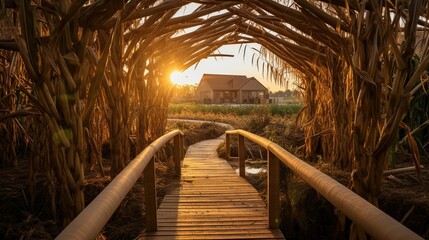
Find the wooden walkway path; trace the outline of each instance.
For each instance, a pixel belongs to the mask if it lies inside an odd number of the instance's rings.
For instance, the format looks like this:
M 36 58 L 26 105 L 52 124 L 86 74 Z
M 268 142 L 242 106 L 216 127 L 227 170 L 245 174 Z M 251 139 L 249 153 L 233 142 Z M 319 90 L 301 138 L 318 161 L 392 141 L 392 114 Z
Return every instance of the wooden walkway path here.
M 180 189 L 176 189 L 165 196 L 158 210 L 158 231 L 142 233 L 139 239 L 284 239 L 283 235 L 279 229 L 268 229 L 268 220 L 266 206 L 256 190 L 244 179 L 240 177 L 225 160 L 218 158 L 216 148 L 224 140 L 220 138 L 204 141 L 190 146 L 183 161 Z

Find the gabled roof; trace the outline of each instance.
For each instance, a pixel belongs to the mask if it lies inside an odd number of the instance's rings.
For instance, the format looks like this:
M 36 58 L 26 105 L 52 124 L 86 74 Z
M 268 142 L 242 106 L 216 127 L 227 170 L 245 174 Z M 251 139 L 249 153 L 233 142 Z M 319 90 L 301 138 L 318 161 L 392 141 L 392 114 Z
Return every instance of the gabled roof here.
M 252 80 L 255 80 L 259 82 L 258 80 L 253 77 L 251 78 L 247 78 L 246 76 L 242 75 L 232 75 L 210 74 L 204 74 L 201 79 L 200 84 L 204 82 L 208 84 L 212 90 L 238 90 L 242 88 L 245 84 Z M 261 84 L 261 86 L 265 87 Z

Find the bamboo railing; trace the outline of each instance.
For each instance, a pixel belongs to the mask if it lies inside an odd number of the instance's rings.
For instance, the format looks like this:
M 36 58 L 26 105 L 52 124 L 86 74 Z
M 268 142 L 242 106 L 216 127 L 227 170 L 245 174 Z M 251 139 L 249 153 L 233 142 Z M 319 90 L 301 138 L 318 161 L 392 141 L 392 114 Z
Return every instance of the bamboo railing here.
M 153 142 L 137 155 L 134 160 L 115 177 L 112 181 L 84 210 L 58 235 L 56 239 L 75 239 L 79 240 L 84 239 L 95 239 L 117 208 L 144 171 L 145 204 L 146 214 L 146 227 L 147 231 L 157 231 L 157 218 L 156 211 L 157 207 L 155 179 L 155 166 L 153 157 L 165 144 L 174 139 L 174 159 L 176 168 L 176 172 L 180 175 L 180 162 L 183 158 L 184 154 L 183 147 L 183 133 L 179 130 L 174 130 L 162 136 Z
M 267 171 L 268 177 L 267 184 L 269 228 L 279 228 L 279 215 L 280 211 L 279 198 L 280 182 L 279 165 L 280 161 L 287 165 L 290 169 L 312 187 L 352 221 L 359 226 L 375 239 L 389 239 L 394 240 L 409 239 L 423 239 L 418 235 L 346 187 L 340 183 L 308 164 L 290 153 L 278 145 L 262 137 L 243 130 L 231 130 L 226 132 L 226 156 L 229 158 L 231 139 L 231 135 L 238 135 L 238 149 L 240 176 L 245 176 L 245 155 L 244 138 L 256 143 L 267 150 L 268 154 L 268 164 Z

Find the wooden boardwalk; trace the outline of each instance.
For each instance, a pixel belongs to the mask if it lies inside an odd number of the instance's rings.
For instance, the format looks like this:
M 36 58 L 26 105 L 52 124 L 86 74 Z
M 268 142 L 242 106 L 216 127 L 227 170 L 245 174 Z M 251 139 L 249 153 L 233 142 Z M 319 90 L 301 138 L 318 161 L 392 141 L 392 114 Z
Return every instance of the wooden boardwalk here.
M 268 229 L 268 220 L 266 206 L 256 190 L 244 179 L 240 177 L 225 160 L 218 158 L 216 148 L 224 140 L 219 138 L 200 142 L 189 147 L 183 162 L 180 189 L 176 189 L 165 196 L 158 210 L 158 231 L 142 233 L 139 239 L 284 239 L 283 235 L 279 229 Z

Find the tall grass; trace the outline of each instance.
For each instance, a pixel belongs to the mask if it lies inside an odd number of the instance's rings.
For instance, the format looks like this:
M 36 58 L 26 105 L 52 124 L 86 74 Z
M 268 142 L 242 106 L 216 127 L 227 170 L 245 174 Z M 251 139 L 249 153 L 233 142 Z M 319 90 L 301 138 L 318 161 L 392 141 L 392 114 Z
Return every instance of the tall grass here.
M 226 105 L 213 105 L 191 104 L 170 104 L 168 111 L 169 115 L 177 115 L 186 112 L 194 114 L 200 113 L 207 114 L 232 114 L 237 116 L 241 116 L 250 115 L 255 112 L 267 112 L 272 115 L 275 116 L 285 117 L 295 115 L 302 109 L 303 105 L 300 103 L 293 103 L 295 104 L 281 105 L 242 105 L 238 106 Z

